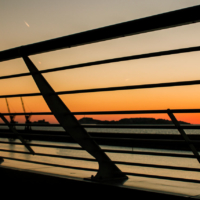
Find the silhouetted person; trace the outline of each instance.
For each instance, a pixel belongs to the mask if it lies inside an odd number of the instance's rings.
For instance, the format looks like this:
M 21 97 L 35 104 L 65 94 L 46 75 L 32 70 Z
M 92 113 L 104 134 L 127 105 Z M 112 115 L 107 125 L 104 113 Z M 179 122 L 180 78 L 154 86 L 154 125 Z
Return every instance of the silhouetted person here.
M 26 120 L 25 125 L 26 123 L 25 128 L 25 130 L 29 131 L 33 130 L 31 128 L 31 124 L 32 122 L 30 120 L 31 115 L 25 115 Z

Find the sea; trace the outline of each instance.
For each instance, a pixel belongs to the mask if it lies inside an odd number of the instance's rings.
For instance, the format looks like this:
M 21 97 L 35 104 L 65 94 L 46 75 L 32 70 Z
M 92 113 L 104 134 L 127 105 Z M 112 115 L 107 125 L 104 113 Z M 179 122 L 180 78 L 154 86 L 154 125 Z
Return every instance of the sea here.
M 187 167 L 192 168 L 196 168 L 200 169 L 200 164 L 197 159 L 189 158 L 182 158 L 162 156 L 142 155 L 137 154 L 121 153 L 111 153 L 107 152 L 106 154 L 114 161 L 119 161 L 137 163 L 152 164 L 168 166 Z M 91 168 L 97 170 L 98 168 L 98 164 L 97 162 L 68 159 L 49 157 L 40 156 L 36 155 L 24 154 L 9 152 L 5 152 L 1 150 L 28 151 L 23 145 L 7 144 L 0 143 L 0 156 L 10 158 L 14 158 L 21 159 L 29 161 L 33 161 L 49 163 L 76 167 L 80 167 Z M 149 167 L 134 166 L 121 164 L 117 164 L 120 170 L 124 172 L 163 176 L 180 178 L 189 179 L 200 180 L 200 172 L 196 172 L 179 170 L 164 169 Z M 2 164 L 2 166 L 18 167 L 20 168 L 31 169 L 45 172 L 54 171 L 57 173 L 66 174 L 71 175 L 69 176 L 79 177 L 83 175 L 82 170 L 64 168 L 58 167 L 53 167 L 51 170 L 48 166 L 23 162 L 4 159 L 5 160 Z M 108 128 L 86 128 L 87 132 L 122 133 L 136 133 L 159 134 L 179 134 L 178 130 L 168 129 L 130 129 Z M 60 148 L 56 148 L 38 147 L 32 146 L 32 149 L 37 153 L 41 153 L 58 155 L 79 157 L 86 158 L 93 158 L 89 153 L 83 150 L 76 150 Z M 128 147 L 110 146 L 104 145 L 100 145 L 101 149 L 120 150 L 124 150 L 132 152 L 134 151 L 151 152 L 173 153 L 193 155 L 192 151 L 165 150 L 151 149 Z M 35 141 L 30 141 L 29 144 L 44 144 L 75 147 L 81 147 L 77 144 L 73 143 Z M 64 131 L 61 127 L 33 127 L 32 130 L 60 131 Z M 193 129 L 184 131 L 189 135 L 192 134 L 200 134 L 200 130 L 191 130 Z M 9 139 L 4 138 L 0 138 L 0 141 L 9 141 Z M 95 176 L 96 172 L 92 171 L 88 173 Z M 24 127 L 18 127 L 18 129 L 24 129 Z M 15 140 L 15 142 L 20 142 L 19 140 Z

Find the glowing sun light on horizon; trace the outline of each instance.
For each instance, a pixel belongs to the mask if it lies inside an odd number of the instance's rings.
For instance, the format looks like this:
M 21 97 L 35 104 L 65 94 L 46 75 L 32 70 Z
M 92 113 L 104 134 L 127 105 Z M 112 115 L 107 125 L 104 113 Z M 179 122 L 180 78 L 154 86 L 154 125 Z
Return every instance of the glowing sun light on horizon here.
M 31 27 L 30 26 L 25 20 L 24 23 L 25 23 L 27 27 Z

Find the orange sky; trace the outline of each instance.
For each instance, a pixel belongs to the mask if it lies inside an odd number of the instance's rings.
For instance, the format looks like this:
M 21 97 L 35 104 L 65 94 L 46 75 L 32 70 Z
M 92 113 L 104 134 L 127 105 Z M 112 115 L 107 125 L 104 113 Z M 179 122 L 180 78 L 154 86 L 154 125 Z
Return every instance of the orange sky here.
M 161 89 L 137 90 L 121 91 L 94 93 L 66 95 L 60 95 L 61 98 L 70 110 L 74 112 L 77 111 L 103 111 L 126 110 L 141 110 L 164 109 L 175 109 L 194 108 L 198 108 L 199 100 L 200 98 L 199 93 L 192 92 L 195 90 L 198 90 L 197 86 L 190 86 L 186 87 L 179 87 L 177 91 L 177 87 Z M 47 112 L 49 111 L 48 107 L 42 97 L 24 97 L 23 99 L 25 106 L 26 112 Z M 96 119 L 109 120 L 117 120 L 122 118 L 139 117 L 151 117 L 158 118 L 169 119 L 167 115 L 163 114 L 157 114 L 135 115 L 104 115 L 86 116 L 88 117 L 92 117 Z M 196 124 L 199 124 L 200 120 L 200 114 L 176 114 L 177 119 L 180 120 Z M 14 98 L 10 98 L 8 99 L 11 111 L 12 112 L 23 112 L 21 102 L 19 97 Z M 55 118 L 48 116 L 33 116 L 32 121 L 45 118 L 47 120 L 55 124 Z M 7 109 L 5 99 L 0 99 L 1 107 L 3 112 L 7 112 Z M 24 121 L 24 117 L 17 117 L 16 120 L 20 121 Z M 78 120 L 79 119 L 85 116 L 77 116 Z
M 97 3 L 90 0 L 86 0 L 84 6 L 81 7 L 82 3 L 78 0 L 77 4 L 68 1 L 58 4 L 52 0 L 48 1 L 48 8 L 46 8 L 44 2 L 38 1 L 29 2 L 21 0 L 16 4 L 14 0 L 10 2 L 4 1 L 0 5 L 0 16 L 2 20 L 0 26 L 3 27 L 0 40 L 1 45 L 0 51 L 11 48 L 78 32 L 135 19 L 195 5 L 199 5 L 199 0 L 179 0 L 175 1 L 171 0 L 167 1 L 155 0 L 133 1 L 119 2 L 113 6 L 112 1 L 104 1 Z M 136 60 L 68 70 L 43 75 L 56 91 L 96 88 L 103 87 L 119 86 L 192 80 L 199 80 L 200 66 L 199 52 Z M 37 55 L 29 56 L 39 70 L 98 60 L 172 49 L 182 48 L 196 46 L 200 45 L 200 23 L 137 35 L 73 48 L 67 49 Z M 200 108 L 200 85 L 192 86 L 146 89 L 121 91 L 63 95 L 60 96 L 68 108 L 72 111 L 102 111 L 125 110 L 177 109 L 196 108 Z M 31 77 L 24 77 L 5 80 L 0 80 L 1 84 L 0 95 L 38 92 L 36 85 Z M 0 63 L 0 76 L 25 72 L 28 72 L 27 68 L 22 59 L 16 59 Z M 49 111 L 48 107 L 42 97 L 25 97 L 23 98 L 27 112 L 41 112 Z M 167 115 L 158 115 L 117 115 L 88 116 L 98 119 L 116 120 L 121 118 L 130 117 L 151 117 L 168 119 Z M 191 123 L 200 124 L 200 114 L 176 114 L 178 120 L 186 121 Z M 8 98 L 11 112 L 22 112 L 22 106 L 19 98 Z M 32 117 L 32 121 L 44 118 L 52 123 L 56 122 L 55 118 L 48 116 Z M 0 112 L 7 112 L 5 99 L 0 99 Z M 17 121 L 24 121 L 23 117 L 17 117 Z M 11 12 L 14 17 L 10 17 Z M 52 15 L 52 10 L 55 10 Z

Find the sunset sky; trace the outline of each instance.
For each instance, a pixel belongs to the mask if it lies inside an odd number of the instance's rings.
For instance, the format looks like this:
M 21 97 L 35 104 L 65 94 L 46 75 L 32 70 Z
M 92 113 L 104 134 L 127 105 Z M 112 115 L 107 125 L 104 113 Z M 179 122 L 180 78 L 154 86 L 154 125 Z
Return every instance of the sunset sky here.
M 149 16 L 193 6 L 200 4 L 200 0 L 103 0 L 16 0 L 0 0 L 0 51 L 24 45 L 68 35 L 93 29 Z M 130 85 L 138 85 L 142 84 L 194 80 L 199 80 L 200 68 L 200 59 L 199 52 L 189 53 L 134 60 L 68 70 L 45 74 L 44 76 L 54 89 L 56 91 Z M 39 70 L 99 60 L 153 52 L 197 46 L 200 46 L 200 22 L 195 24 L 166 29 L 92 44 L 30 56 L 30 58 Z M 68 108 L 72 111 L 98 111 L 131 110 L 173 109 L 200 108 L 200 85 L 188 86 L 134 90 L 107 92 L 63 95 L 60 96 Z M 26 93 L 38 92 L 39 91 L 31 76 L 16 78 L 5 80 L 0 80 L 1 84 L 0 95 Z M 13 60 L 0 62 L 0 76 L 28 72 L 28 70 L 22 59 L 17 59 Z M 42 97 L 25 97 L 23 98 L 27 112 L 40 112 L 50 111 Z M 114 116 L 88 116 L 94 118 L 111 120 L 128 117 L 151 117 L 168 119 L 167 115 L 118 115 Z M 179 120 L 186 121 L 191 123 L 200 124 L 200 114 L 176 114 Z M 11 112 L 23 112 L 20 98 L 8 98 Z M 5 99 L 0 98 L 0 113 L 8 112 Z M 53 117 L 47 117 L 45 119 L 55 124 Z M 44 116 L 33 117 L 32 121 L 44 118 Z M 17 117 L 17 121 L 24 121 L 23 117 Z

